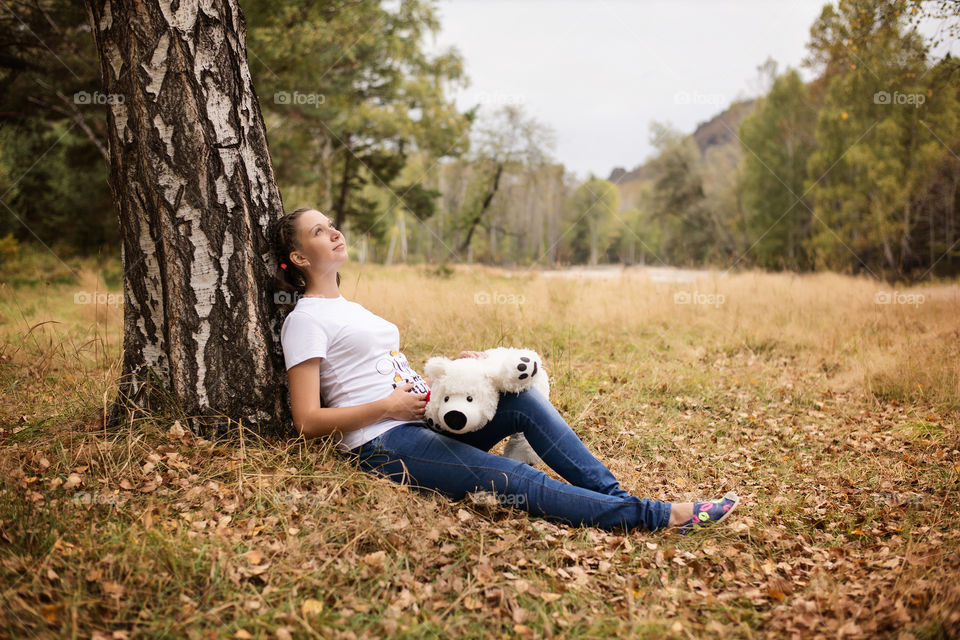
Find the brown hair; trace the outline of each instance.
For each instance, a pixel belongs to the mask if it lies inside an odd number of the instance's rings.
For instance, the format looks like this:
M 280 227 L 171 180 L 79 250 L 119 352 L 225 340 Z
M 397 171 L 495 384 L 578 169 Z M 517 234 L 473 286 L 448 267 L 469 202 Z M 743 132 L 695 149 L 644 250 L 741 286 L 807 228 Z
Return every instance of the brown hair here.
M 306 281 L 305 275 L 301 269 L 291 262 L 289 254 L 300 248 L 297 232 L 297 220 L 305 212 L 318 210 L 306 206 L 285 214 L 273 222 L 270 231 L 270 239 L 278 265 L 274 279 L 275 285 L 274 301 L 285 311 L 292 310 L 298 299 L 305 293 Z M 335 278 L 339 288 L 341 278 L 338 271 Z M 285 264 L 286 268 L 280 267 Z

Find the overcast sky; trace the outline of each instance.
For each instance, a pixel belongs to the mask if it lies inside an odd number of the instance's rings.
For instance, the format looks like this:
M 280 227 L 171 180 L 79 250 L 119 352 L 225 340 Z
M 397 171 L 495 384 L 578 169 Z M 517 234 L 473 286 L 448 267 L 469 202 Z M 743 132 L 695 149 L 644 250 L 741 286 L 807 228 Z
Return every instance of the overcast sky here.
M 442 27 L 429 49 L 455 46 L 462 55 L 472 85 L 455 96 L 459 107 L 520 102 L 532 116 L 554 129 L 556 140 L 555 157 L 582 178 L 590 172 L 605 179 L 616 165 L 629 169 L 641 164 L 650 153 L 649 128 L 651 121 L 665 121 L 688 133 L 738 99 L 759 94 L 758 67 L 770 56 L 777 62 L 779 73 L 791 65 L 808 81 L 812 71 L 801 66 L 811 26 L 825 4 L 824 0 L 439 0 L 439 10 Z

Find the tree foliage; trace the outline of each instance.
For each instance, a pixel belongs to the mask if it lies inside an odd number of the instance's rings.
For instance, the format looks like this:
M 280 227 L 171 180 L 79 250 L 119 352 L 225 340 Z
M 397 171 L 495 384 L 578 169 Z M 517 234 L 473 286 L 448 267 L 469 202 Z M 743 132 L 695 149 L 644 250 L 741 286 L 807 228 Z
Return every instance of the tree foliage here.
M 421 220 L 433 215 L 436 193 L 425 189 L 417 179 L 402 180 L 400 176 L 410 153 L 425 153 L 434 158 L 460 155 L 468 149 L 471 115 L 459 113 L 446 94 L 448 89 L 465 81 L 461 59 L 454 50 L 429 57 L 424 51 L 424 38 L 439 27 L 432 2 L 405 0 L 395 5 L 372 0 L 316 3 L 306 0 L 278 4 L 264 0 L 245 0 L 251 66 L 271 130 L 271 141 L 280 149 L 275 158 L 281 189 L 289 189 L 297 204 L 318 206 L 331 214 L 341 229 L 348 220 L 350 228 L 382 239 L 389 232 L 392 206 L 401 206 Z M 390 193 L 390 210 L 378 206 L 379 199 L 365 196 L 367 184 Z

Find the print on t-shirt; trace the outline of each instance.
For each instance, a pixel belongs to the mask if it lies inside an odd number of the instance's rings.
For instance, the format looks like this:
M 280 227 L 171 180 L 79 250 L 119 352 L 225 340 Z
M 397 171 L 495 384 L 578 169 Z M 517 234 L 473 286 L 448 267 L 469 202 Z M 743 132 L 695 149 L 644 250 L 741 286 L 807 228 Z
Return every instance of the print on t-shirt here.
M 410 367 L 407 359 L 402 352 L 395 350 L 390 350 L 389 355 L 379 359 L 376 365 L 378 373 L 393 376 L 391 381 L 393 389 L 406 383 L 413 383 L 414 385 L 410 392 L 422 394 L 427 393 L 430 389 L 425 380 Z

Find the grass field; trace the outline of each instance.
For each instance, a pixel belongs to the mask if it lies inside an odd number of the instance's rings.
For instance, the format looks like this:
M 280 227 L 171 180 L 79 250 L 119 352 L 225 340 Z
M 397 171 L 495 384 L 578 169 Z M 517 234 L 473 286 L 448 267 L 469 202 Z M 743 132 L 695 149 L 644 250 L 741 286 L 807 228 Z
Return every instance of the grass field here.
M 537 349 L 551 377 L 551 400 L 592 450 L 636 495 L 681 501 L 737 490 L 745 501 L 729 523 L 694 536 L 561 527 L 479 499 L 458 502 L 416 493 L 351 469 L 323 441 L 262 442 L 248 433 L 239 448 L 194 437 L 166 419 L 135 420 L 119 433 L 104 433 L 101 417 L 118 369 L 123 314 L 118 299 L 89 294 L 120 294 L 119 263 L 76 260 L 68 266 L 41 255 L 26 255 L 4 268 L 0 309 L 0 378 L 4 395 L 0 418 L 0 626 L 2 637 L 304 637 L 336 638 L 399 637 L 953 637 L 960 625 L 960 285 L 945 282 L 910 289 L 847 276 L 737 273 L 686 284 L 660 284 L 641 277 L 607 280 L 543 279 L 531 273 L 460 267 L 345 265 L 342 293 L 401 327 L 401 348 L 418 371 L 429 356 L 503 345 Z

